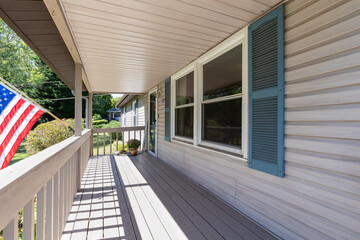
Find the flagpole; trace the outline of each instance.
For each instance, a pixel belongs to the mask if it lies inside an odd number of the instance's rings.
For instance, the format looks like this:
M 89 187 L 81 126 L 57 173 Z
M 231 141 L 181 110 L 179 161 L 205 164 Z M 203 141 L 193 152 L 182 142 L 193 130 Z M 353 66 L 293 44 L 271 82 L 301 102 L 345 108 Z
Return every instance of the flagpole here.
M 58 120 L 62 123 L 68 128 L 72 131 L 74 132 L 74 130 L 69 124 L 62 120 L 38 103 L 29 97 L 22 91 L 17 88 L 7 81 L 0 77 L 0 80 L 14 90 L 24 97 L 30 101 L 34 104 L 43 109 L 51 116 L 57 120 Z

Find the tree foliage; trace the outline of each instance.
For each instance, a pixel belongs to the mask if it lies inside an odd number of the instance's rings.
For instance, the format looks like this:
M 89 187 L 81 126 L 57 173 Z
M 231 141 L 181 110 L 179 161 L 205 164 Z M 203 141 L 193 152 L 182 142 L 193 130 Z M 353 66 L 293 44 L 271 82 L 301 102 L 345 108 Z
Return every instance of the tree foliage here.
M 100 114 L 103 119 L 107 119 L 108 115 L 108 114 L 106 111 L 112 108 L 111 97 L 112 99 L 111 95 L 104 95 L 100 96 L 94 96 L 93 99 L 93 114 Z
M 121 96 L 117 96 L 119 97 L 115 97 L 111 99 L 112 104 L 112 108 L 115 108 L 116 107 L 116 103 L 120 100 Z
M 20 88 L 24 88 L 28 86 L 32 86 L 23 90 L 28 94 L 32 95 L 38 92 L 38 89 L 46 79 L 45 75 L 42 70 L 38 63 L 39 58 L 37 56 L 21 39 L 17 34 L 12 31 L 1 19 L 0 22 L 0 76 L 14 85 Z

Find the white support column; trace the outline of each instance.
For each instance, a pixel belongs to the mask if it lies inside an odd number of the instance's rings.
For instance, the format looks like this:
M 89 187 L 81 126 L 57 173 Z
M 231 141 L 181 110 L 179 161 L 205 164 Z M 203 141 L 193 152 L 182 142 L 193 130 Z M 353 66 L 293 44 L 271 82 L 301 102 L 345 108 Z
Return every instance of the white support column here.
M 82 65 L 80 64 L 75 64 L 75 136 L 81 136 L 82 128 Z
M 88 128 L 91 129 L 92 129 L 92 121 L 93 109 L 92 111 L 93 105 L 93 93 L 89 93 L 88 108 Z

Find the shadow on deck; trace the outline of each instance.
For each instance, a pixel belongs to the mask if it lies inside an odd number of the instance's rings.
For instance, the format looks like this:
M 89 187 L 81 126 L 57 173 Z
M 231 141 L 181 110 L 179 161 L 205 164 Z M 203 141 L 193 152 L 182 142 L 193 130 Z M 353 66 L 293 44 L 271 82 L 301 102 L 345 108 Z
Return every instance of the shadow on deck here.
M 92 157 L 89 161 L 82 180 L 82 187 L 75 199 L 63 234 L 62 239 L 187 239 L 275 239 L 272 235 L 258 225 L 217 198 L 207 191 L 160 160 L 146 153 L 134 157 L 106 155 L 107 156 Z

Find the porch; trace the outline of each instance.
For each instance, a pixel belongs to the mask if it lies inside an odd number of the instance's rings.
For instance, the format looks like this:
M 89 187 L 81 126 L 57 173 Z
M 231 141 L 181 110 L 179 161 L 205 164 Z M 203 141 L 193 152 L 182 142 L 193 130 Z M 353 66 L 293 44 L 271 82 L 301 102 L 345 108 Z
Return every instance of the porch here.
M 114 155 L 116 151 L 124 148 L 123 140 L 125 136 L 137 139 L 143 143 L 145 127 L 114 128 L 84 130 L 81 136 L 74 136 L 3 170 L 0 176 L 0 201 L 7 203 L 0 205 L 0 229 L 4 230 L 4 239 L 18 239 L 18 212 L 23 210 L 22 239 L 63 239 L 254 239 L 274 239 L 273 235 L 243 214 L 237 211 L 205 189 L 161 160 L 152 156 L 141 144 L 138 156 Z M 99 146 L 99 138 L 101 134 L 110 136 L 110 145 L 107 150 L 104 140 L 103 146 Z M 116 133 L 116 138 L 111 137 Z
M 108 155 L 91 157 L 85 171 L 81 184 L 81 188 L 77 193 L 61 239 L 181 239 L 274 239 L 274 237 L 260 226 L 242 214 L 236 211 L 210 193 L 165 163 L 146 152 L 136 156 Z

